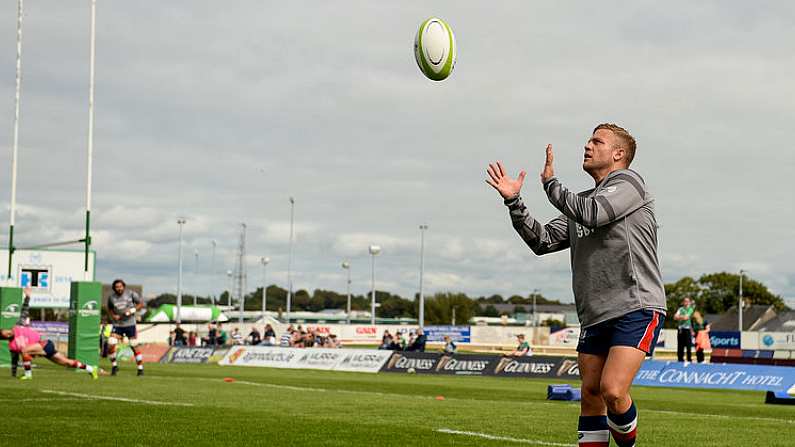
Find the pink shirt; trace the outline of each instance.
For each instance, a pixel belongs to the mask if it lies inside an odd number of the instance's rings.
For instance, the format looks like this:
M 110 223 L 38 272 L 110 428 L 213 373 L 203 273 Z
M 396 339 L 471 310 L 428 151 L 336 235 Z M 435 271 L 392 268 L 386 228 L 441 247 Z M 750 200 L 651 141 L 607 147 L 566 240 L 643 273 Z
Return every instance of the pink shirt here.
M 9 350 L 12 352 L 21 352 L 26 346 L 40 342 L 41 336 L 38 332 L 28 327 L 20 326 L 15 326 L 13 329 L 14 338 L 9 343 Z

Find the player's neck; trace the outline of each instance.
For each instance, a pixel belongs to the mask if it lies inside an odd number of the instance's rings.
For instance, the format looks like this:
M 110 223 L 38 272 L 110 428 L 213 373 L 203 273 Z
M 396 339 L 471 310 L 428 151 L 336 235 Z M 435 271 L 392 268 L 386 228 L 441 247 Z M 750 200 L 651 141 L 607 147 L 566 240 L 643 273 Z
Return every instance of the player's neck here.
M 627 169 L 625 166 L 612 165 L 601 169 L 595 169 L 591 171 L 587 171 L 589 175 L 593 178 L 596 186 L 597 186 L 607 177 L 613 172 L 618 170 Z

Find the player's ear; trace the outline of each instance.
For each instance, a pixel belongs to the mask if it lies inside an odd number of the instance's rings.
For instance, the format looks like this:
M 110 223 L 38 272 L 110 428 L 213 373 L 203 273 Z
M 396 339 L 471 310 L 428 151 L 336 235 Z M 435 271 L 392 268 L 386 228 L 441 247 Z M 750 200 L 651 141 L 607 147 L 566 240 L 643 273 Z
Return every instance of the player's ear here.
M 613 148 L 613 158 L 614 162 L 618 162 L 623 160 L 626 161 L 626 150 L 622 147 L 624 146 L 617 146 Z

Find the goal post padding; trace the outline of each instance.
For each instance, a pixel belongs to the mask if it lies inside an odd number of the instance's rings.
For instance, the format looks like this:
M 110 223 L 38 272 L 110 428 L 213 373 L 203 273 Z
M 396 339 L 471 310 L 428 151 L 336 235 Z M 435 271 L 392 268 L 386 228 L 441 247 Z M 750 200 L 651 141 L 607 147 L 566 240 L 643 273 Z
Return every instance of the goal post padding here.
M 0 287 L 0 329 L 12 329 L 19 319 L 23 301 L 23 295 L 22 288 L 16 287 Z M 0 367 L 8 367 L 10 364 L 10 353 L 8 349 L 8 341 L 0 341 Z
M 102 286 L 101 282 L 85 281 L 76 281 L 71 283 L 70 298 L 70 318 L 68 352 L 69 357 L 90 365 L 97 365 L 99 361 L 99 348 L 102 295 Z

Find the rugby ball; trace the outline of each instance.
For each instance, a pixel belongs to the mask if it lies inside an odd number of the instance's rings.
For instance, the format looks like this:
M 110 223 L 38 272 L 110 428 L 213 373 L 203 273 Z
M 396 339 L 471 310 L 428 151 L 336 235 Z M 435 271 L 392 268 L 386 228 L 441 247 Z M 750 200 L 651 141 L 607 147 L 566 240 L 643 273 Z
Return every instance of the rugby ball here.
M 456 62 L 457 52 L 454 34 L 450 26 L 439 18 L 431 17 L 423 22 L 420 26 L 415 38 L 414 48 L 415 58 L 420 69 L 425 76 L 434 81 L 442 81 L 451 75 Z

